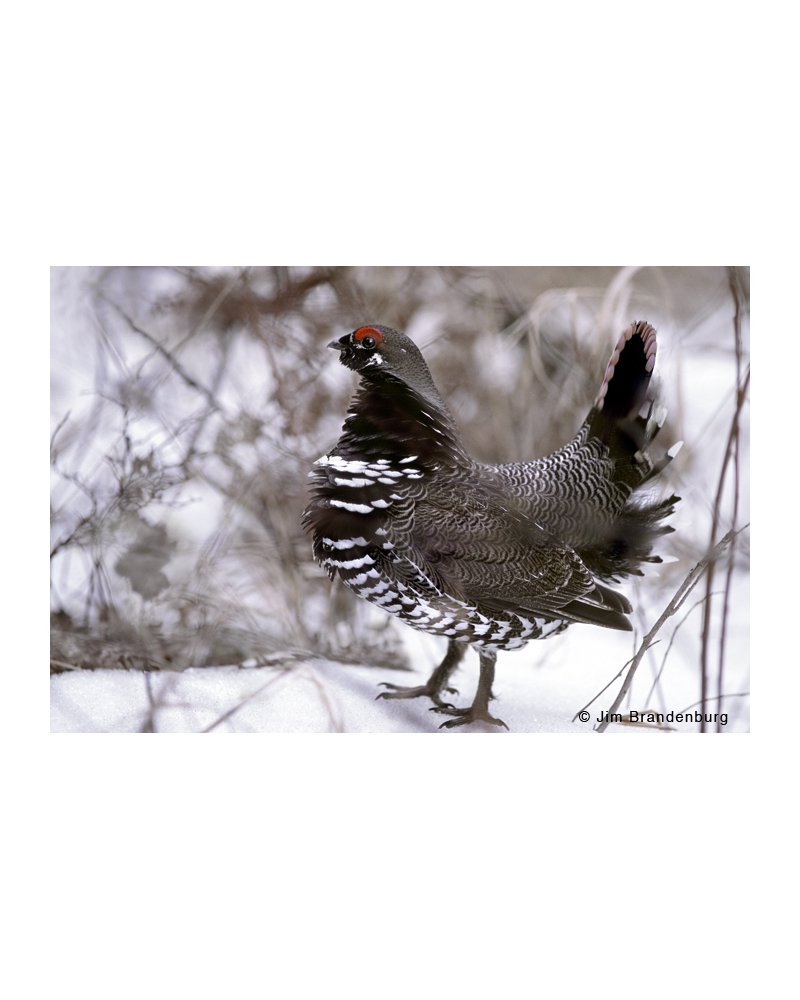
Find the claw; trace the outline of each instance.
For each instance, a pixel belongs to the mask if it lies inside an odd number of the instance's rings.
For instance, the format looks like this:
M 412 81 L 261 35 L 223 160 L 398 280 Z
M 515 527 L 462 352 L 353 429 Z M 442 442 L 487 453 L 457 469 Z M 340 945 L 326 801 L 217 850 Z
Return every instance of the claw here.
M 508 730 L 509 728 L 505 722 L 490 715 L 486 710 L 474 705 L 467 708 L 455 708 L 451 705 L 444 704 L 431 708 L 430 711 L 454 716 L 456 717 L 443 722 L 439 728 L 450 728 L 469 724 L 480 721 L 493 725 L 502 726 Z
M 465 710 L 465 714 L 448 720 L 442 723 L 439 728 L 452 728 L 470 724 L 474 722 L 480 721 L 497 726 L 503 726 L 508 732 L 509 728 L 504 721 L 493 717 L 487 713 L 474 713 L 470 710 Z
M 406 687 L 397 685 L 387 682 L 380 682 L 380 686 L 390 689 L 379 693 L 375 700 L 384 699 L 409 699 L 419 697 L 428 697 L 433 701 L 436 708 L 442 707 L 446 704 L 441 701 L 438 690 L 428 684 L 416 687 Z

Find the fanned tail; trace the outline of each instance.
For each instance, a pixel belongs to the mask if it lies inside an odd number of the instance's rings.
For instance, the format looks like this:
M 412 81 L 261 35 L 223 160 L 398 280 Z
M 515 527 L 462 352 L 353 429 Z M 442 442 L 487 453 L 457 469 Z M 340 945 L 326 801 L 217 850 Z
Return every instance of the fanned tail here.
M 675 495 L 663 500 L 651 501 L 635 493 L 662 472 L 680 450 L 681 441 L 657 457 L 650 453 L 651 446 L 666 418 L 666 412 L 651 381 L 656 357 L 656 331 L 649 323 L 640 320 L 630 325 L 621 336 L 610 359 L 594 406 L 587 418 L 588 440 L 597 439 L 604 444 L 614 465 L 611 481 L 631 495 L 615 519 L 610 535 L 599 545 L 584 549 L 580 554 L 592 571 L 602 578 L 615 580 L 628 574 L 641 575 L 640 563 L 658 563 L 661 558 L 650 554 L 656 538 L 673 530 L 662 522 L 672 514 L 679 497 Z

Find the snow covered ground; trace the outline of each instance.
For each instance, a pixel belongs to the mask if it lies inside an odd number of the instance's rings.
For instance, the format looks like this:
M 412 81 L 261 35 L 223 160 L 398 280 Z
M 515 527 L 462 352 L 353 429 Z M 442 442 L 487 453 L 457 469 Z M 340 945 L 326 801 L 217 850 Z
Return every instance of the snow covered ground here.
M 181 673 L 106 670 L 66 672 L 51 678 L 51 732 L 299 732 L 418 733 L 437 732 L 445 717 L 430 711 L 429 700 L 375 700 L 381 681 L 410 686 L 423 682 L 443 648 L 436 640 L 406 629 L 411 658 L 419 667 L 413 673 L 303 658 L 277 666 L 244 668 L 233 666 L 189 669 Z M 519 653 L 499 653 L 492 713 L 507 724 L 511 733 L 592 733 L 601 712 L 607 710 L 619 686 L 620 679 L 588 707 L 589 721 L 572 720 L 610 681 L 633 653 L 632 637 L 576 625 L 555 639 L 531 644 Z M 692 721 L 669 721 L 670 728 L 613 723 L 606 731 L 654 735 L 699 731 L 693 716 L 698 698 L 695 662 L 677 642 L 654 697 L 646 698 L 663 655 L 657 645 L 638 671 L 631 698 L 622 704 L 621 713 L 645 710 L 666 713 L 692 712 Z M 459 693 L 452 701 L 459 706 L 471 703 L 478 678 L 478 658 L 471 650 L 452 680 Z M 728 662 L 728 691 L 746 692 L 749 652 L 745 635 Z M 722 709 L 727 718 L 721 732 L 749 732 L 749 698 L 727 698 Z M 504 729 L 478 724 L 441 732 L 445 733 L 492 732 L 505 733 Z
M 53 284 L 52 429 L 58 433 L 52 500 L 55 512 L 51 610 L 69 615 L 74 629 L 101 622 L 118 621 L 118 635 L 166 636 L 179 621 L 187 638 L 178 657 L 169 645 L 160 661 L 190 667 L 182 671 L 69 670 L 51 677 L 51 732 L 438 732 L 443 720 L 425 699 L 376 701 L 380 682 L 419 685 L 445 653 L 442 642 L 398 624 L 413 673 L 371 667 L 363 648 L 353 663 L 325 661 L 310 651 L 332 594 L 320 571 L 308 574 L 296 542 L 311 461 L 325 450 L 319 440 L 335 440 L 353 381 L 331 359 L 309 383 L 315 396 L 340 381 L 343 395 L 320 406 L 324 419 L 284 440 L 283 417 L 314 409 L 287 395 L 281 406 L 268 378 L 294 371 L 294 340 L 273 339 L 286 356 L 272 368 L 260 356 L 259 338 L 189 336 L 190 324 L 147 311 L 168 272 L 134 269 L 109 283 L 127 309 L 180 353 L 181 363 L 202 380 L 217 361 L 226 376 L 216 388 L 216 408 L 200 443 L 208 463 L 171 486 L 157 486 L 162 471 L 182 461 L 178 430 L 199 405 L 195 393 L 138 334 L 101 311 L 104 344 L 113 331 L 108 357 L 88 333 L 100 328 L 92 289 L 97 269 L 55 269 Z M 708 546 L 712 508 L 729 433 L 736 376 L 732 345 L 732 303 L 718 273 L 657 271 L 668 294 L 654 298 L 647 271 L 626 315 L 645 315 L 659 322 L 659 367 L 676 420 L 667 444 L 682 436 L 687 446 L 670 468 L 665 487 L 683 497 L 658 552 L 681 563 L 619 586 L 634 604 L 637 636 L 653 625 L 683 576 Z M 493 713 L 513 732 L 590 733 L 619 690 L 620 672 L 637 648 L 631 635 L 575 625 L 562 635 L 498 657 Z M 665 720 L 671 729 L 613 723 L 607 731 L 659 735 L 698 730 L 702 583 L 666 627 L 643 663 L 620 712 L 692 713 L 690 720 Z M 749 591 L 747 535 L 742 536 L 729 609 L 722 704 L 710 708 L 726 715 L 723 732 L 749 732 Z M 190 639 L 228 629 L 242 659 L 260 649 L 288 651 L 268 666 L 194 666 L 232 661 L 236 652 L 194 653 Z M 749 522 L 749 437 L 742 431 L 742 482 L 735 519 L 727 489 L 720 525 Z M 151 568 L 146 544 L 136 541 L 147 573 L 134 594 L 125 557 L 144 528 L 150 543 L 163 532 L 158 566 Z M 708 696 L 715 698 L 724 576 L 720 565 L 716 578 Z M 477 685 L 478 657 L 471 651 L 453 679 L 458 706 L 470 705 Z M 66 651 L 75 634 L 67 630 L 51 657 L 70 666 L 81 662 Z M 482 724 L 442 731 L 506 733 Z M 249 631 L 267 638 L 252 645 L 237 643 Z M 140 512 L 129 523 L 117 515 L 131 507 Z M 148 488 L 154 496 L 140 509 L 135 505 Z M 586 706 L 590 716 L 584 723 L 574 717 Z M 265 510 L 249 501 L 264 494 Z M 302 537 L 306 564 L 310 556 L 309 541 Z M 195 455 L 195 438 L 183 445 Z M 80 535 L 85 520 L 94 533 Z M 117 484 L 131 481 L 118 497 Z

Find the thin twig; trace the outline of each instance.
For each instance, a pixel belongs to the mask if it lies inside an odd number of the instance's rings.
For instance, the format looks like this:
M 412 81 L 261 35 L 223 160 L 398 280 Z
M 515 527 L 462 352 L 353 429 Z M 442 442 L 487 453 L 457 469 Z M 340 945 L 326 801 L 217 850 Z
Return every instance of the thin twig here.
M 697 601 L 675 627 L 671 635 L 659 668 L 650 690 L 645 700 L 644 709 L 648 707 L 650 699 L 654 693 L 665 668 L 668 656 L 679 630 L 695 609 L 706 601 L 709 598 L 705 596 Z
M 64 670 L 71 670 L 76 671 L 81 669 L 79 666 L 59 660 L 51 658 L 50 661 L 51 666 L 55 666 L 61 668 Z
M 729 694 L 724 694 L 706 700 L 711 702 L 715 702 L 730 698 L 735 698 L 750 697 L 750 691 L 746 691 L 744 692 L 740 692 Z M 699 701 L 697 701 L 679 710 L 681 714 L 703 703 Z
M 286 676 L 292 668 L 290 667 L 276 668 L 281 671 L 275 676 L 252 692 L 245 698 L 219 717 L 201 732 L 208 733 L 230 718 L 242 708 L 265 690 Z
M 130 328 L 151 343 L 157 352 L 161 354 L 179 376 L 192 388 L 201 394 L 211 406 L 218 410 L 222 409 L 211 392 L 192 377 L 175 357 L 155 338 L 151 334 L 137 326 L 131 318 L 115 303 L 109 299 L 104 300 L 129 324 Z
M 735 541 L 729 554 L 725 580 L 723 609 L 719 645 L 719 657 L 717 683 L 717 694 L 721 697 L 724 681 L 724 669 L 730 605 L 730 596 L 734 566 Z M 743 356 L 741 317 L 741 306 L 738 282 L 735 269 L 729 268 L 729 283 L 735 306 L 734 325 L 737 387 L 740 386 Z M 744 394 L 737 395 L 735 446 L 734 447 L 734 472 L 732 525 L 738 522 L 741 469 L 740 465 L 741 455 L 741 436 L 739 430 L 739 416 L 744 400 Z M 717 719 L 716 730 L 721 732 L 721 722 Z
M 50 446 L 51 464 L 55 462 L 56 458 L 54 447 L 56 437 L 65 425 L 71 414 L 71 410 L 68 410 L 62 418 L 51 435 Z
M 730 427 L 713 506 L 711 530 L 709 538 L 712 544 L 718 530 L 722 499 L 727 471 L 730 460 L 734 453 L 739 434 L 739 420 L 749 384 L 750 370 L 749 364 L 745 374 L 737 384 L 737 391 L 735 409 Z M 704 607 L 702 626 L 701 667 L 701 703 L 708 698 L 708 664 L 712 614 L 712 602 L 709 598 Z M 715 569 L 715 562 L 708 563 L 706 586 L 706 595 L 710 598 L 712 592 Z M 700 731 L 705 732 L 705 722 L 702 721 Z
M 576 712 L 571 721 L 574 722 L 579 718 L 580 714 L 591 706 L 623 673 L 626 668 L 633 662 L 633 658 L 631 658 L 622 666 L 618 672 L 592 699 Z
M 595 728 L 598 733 L 604 732 L 608 725 L 610 716 L 615 714 L 631 685 L 636 671 L 646 652 L 651 646 L 656 635 L 666 621 L 678 611 L 708 566 L 718 559 L 732 541 L 744 528 L 730 532 L 693 567 L 651 630 L 645 636 L 631 663 L 630 668 L 617 695 L 607 713 L 607 718 Z

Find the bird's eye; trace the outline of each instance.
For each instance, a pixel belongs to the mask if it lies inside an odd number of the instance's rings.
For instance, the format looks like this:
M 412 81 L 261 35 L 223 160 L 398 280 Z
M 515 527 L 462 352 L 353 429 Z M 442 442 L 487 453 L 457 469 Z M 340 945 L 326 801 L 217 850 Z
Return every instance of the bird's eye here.
M 383 337 L 379 329 L 375 327 L 368 326 L 357 329 L 352 335 L 353 339 L 357 345 L 365 348 L 371 351 L 383 342 Z

